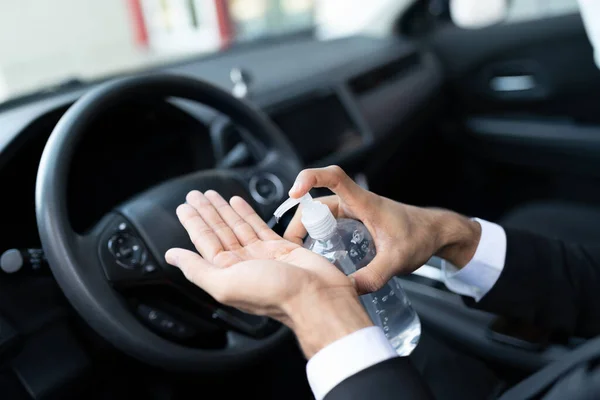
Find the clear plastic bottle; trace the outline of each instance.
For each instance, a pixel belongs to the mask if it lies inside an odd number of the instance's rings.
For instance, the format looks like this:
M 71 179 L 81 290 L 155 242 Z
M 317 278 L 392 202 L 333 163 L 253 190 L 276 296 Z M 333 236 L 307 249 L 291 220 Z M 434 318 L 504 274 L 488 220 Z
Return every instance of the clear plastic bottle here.
M 358 221 L 349 219 L 335 219 L 326 205 L 314 200 L 308 193 L 300 199 L 289 199 L 280 206 L 274 214 L 279 219 L 284 213 L 298 203 L 303 204 L 302 222 L 309 235 L 303 246 L 325 257 L 344 273 L 348 275 L 365 266 L 371 262 L 375 256 L 376 252 L 372 237 L 364 225 Z M 375 292 L 361 296 L 361 300 L 373 323 L 381 327 L 391 344 L 399 355 L 404 356 L 409 355 L 418 343 L 421 331 L 421 326 L 418 316 L 412 307 L 397 278 L 393 278 L 382 288 Z

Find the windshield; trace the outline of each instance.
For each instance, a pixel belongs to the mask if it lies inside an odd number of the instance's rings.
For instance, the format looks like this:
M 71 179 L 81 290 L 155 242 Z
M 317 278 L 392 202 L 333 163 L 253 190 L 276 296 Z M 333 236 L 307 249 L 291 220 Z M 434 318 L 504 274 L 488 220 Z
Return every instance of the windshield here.
M 218 52 L 239 44 L 274 38 L 285 40 L 292 35 L 314 35 L 323 40 L 348 35 L 373 32 L 383 25 L 384 16 L 395 15 L 412 0 L 137 0 L 2 0 L 0 4 L 0 102 L 24 94 L 51 86 L 78 82 L 147 67 L 193 56 Z

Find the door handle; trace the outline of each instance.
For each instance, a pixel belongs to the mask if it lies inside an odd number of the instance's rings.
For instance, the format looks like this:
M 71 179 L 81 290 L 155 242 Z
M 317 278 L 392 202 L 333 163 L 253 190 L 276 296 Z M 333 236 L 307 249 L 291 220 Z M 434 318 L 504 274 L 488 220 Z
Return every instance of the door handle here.
M 525 74 L 521 75 L 498 76 L 491 78 L 489 83 L 492 90 L 496 92 L 519 92 L 532 90 L 536 88 L 537 84 L 534 76 L 529 74 Z

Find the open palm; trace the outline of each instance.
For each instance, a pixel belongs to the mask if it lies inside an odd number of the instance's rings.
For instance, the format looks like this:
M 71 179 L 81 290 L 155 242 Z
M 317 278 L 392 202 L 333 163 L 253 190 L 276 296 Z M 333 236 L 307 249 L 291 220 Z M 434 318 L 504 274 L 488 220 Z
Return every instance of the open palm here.
M 230 205 L 217 192 L 209 191 L 204 194 L 193 190 L 186 198 L 187 203 L 178 207 L 177 214 L 200 255 L 183 249 L 170 249 L 166 256 L 168 262 L 180 268 L 188 279 L 205 290 L 219 301 L 255 314 L 269 315 L 284 322 L 284 314 L 281 308 L 300 293 L 323 290 L 354 290 L 351 281 L 325 259 L 277 235 L 241 197 L 233 197 Z

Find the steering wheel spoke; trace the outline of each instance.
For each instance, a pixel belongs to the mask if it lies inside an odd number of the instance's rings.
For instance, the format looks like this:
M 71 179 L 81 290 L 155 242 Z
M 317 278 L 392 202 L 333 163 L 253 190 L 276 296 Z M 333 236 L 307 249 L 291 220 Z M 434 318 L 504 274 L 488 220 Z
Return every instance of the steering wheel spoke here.
M 217 168 L 233 168 L 241 164 L 250 159 L 255 161 L 264 159 L 268 151 L 264 144 L 254 138 L 243 126 L 237 125 L 229 118 L 223 115 L 219 115 L 210 125 L 210 135 Z
M 106 278 L 113 286 L 120 288 L 142 285 L 157 284 L 166 282 L 167 278 L 162 265 L 158 263 L 149 250 L 147 245 L 142 237 L 135 229 L 132 224 L 122 216 L 116 213 L 110 213 L 97 224 L 95 228 L 85 235 L 81 239 L 90 253 L 97 255 L 100 264 Z

